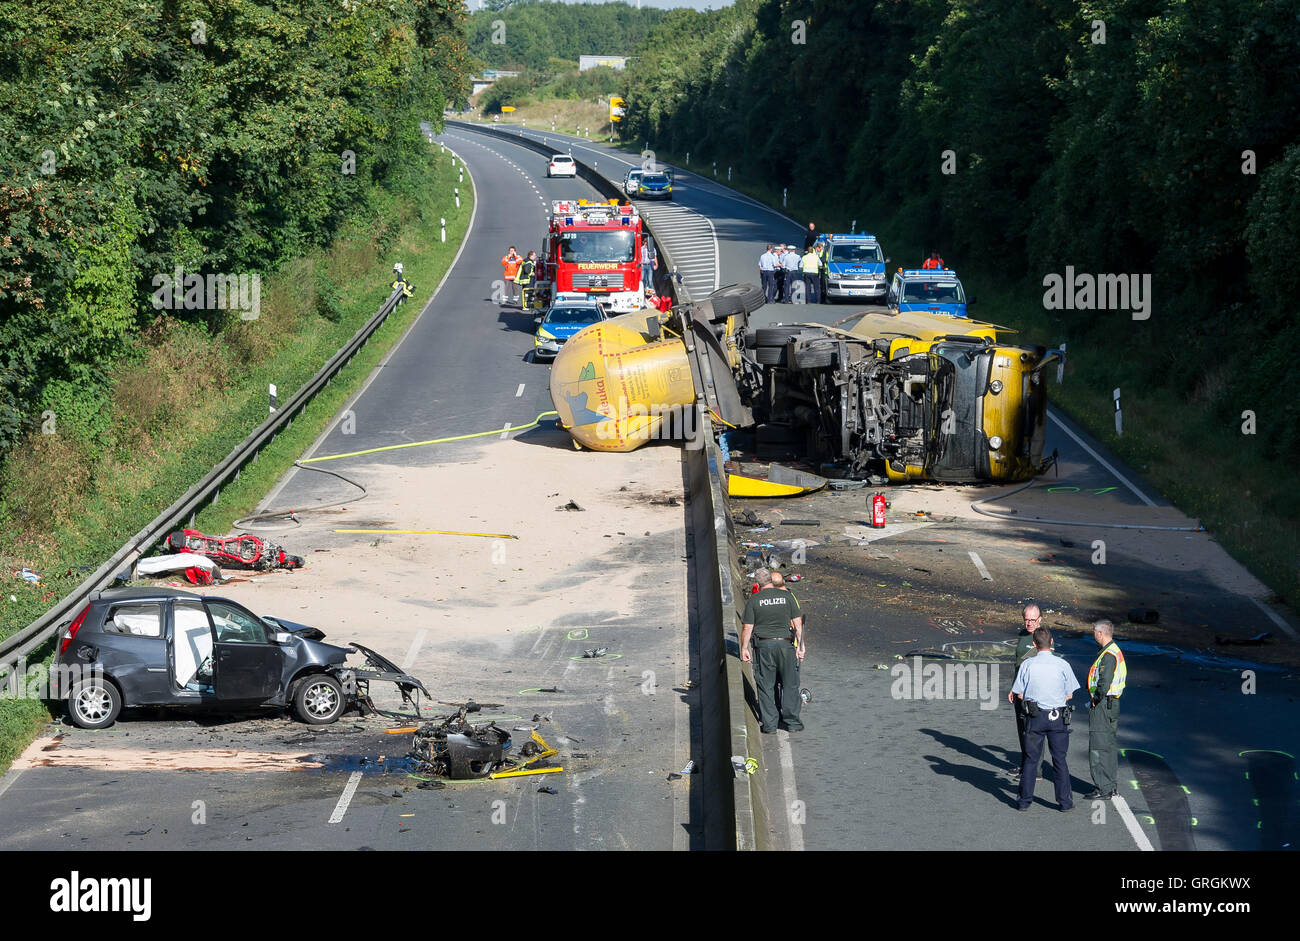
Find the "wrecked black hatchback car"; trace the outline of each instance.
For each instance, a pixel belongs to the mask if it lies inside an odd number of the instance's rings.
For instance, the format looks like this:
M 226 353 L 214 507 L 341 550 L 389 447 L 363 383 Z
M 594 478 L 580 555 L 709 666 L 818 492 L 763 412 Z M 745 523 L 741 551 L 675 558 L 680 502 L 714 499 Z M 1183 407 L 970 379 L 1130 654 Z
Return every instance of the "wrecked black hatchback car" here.
M 99 591 L 59 635 L 59 649 L 51 673 L 51 697 L 65 701 L 72 723 L 91 730 L 112 725 L 122 709 L 137 706 L 183 706 L 234 711 L 259 707 L 290 707 L 302 721 L 319 726 L 336 721 L 350 705 L 373 711 L 368 682 L 379 679 L 397 684 L 406 703 L 418 693 L 429 695 L 421 683 L 378 654 L 355 643 L 348 648 L 323 643 L 324 633 L 315 628 L 280 619 L 257 616 L 232 600 L 167 588 L 127 588 Z M 344 662 L 354 651 L 364 655 L 366 666 L 350 667 Z

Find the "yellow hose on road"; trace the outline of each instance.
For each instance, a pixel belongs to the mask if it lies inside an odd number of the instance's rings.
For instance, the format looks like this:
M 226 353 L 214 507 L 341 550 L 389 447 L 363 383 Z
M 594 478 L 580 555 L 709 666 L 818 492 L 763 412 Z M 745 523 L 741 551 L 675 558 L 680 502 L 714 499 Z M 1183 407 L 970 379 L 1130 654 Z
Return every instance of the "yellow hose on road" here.
M 528 430 L 537 426 L 545 418 L 558 416 L 557 412 L 552 410 L 540 413 L 533 421 L 525 425 L 493 429 L 493 430 L 429 440 L 374 448 L 353 452 L 323 456 L 300 460 L 299 464 L 309 464 L 402 449 L 471 439 Z

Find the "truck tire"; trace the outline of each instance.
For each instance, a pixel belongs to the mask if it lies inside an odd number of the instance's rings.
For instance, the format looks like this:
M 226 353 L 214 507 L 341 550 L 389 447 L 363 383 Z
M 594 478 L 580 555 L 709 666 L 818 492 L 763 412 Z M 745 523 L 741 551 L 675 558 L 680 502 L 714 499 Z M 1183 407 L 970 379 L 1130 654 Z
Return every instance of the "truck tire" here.
M 787 349 L 785 345 L 779 346 L 759 346 L 754 349 L 754 357 L 757 363 L 764 365 L 787 366 Z
M 799 327 L 760 327 L 755 330 L 755 346 L 759 348 L 766 347 L 784 347 L 790 338 L 801 335 L 809 328 Z
M 722 298 L 735 298 L 740 300 L 746 313 L 751 313 L 764 305 L 765 297 L 762 289 L 758 286 L 748 283 L 737 283 L 723 287 L 709 295 L 709 299 L 715 301 Z
M 714 324 L 725 323 L 727 319 L 733 316 L 744 316 L 748 311 L 742 299 L 734 296 L 718 296 L 714 295 L 705 300 L 700 306 L 707 317 L 709 323 Z
M 825 345 L 801 348 L 795 351 L 794 358 L 794 365 L 801 369 L 809 369 L 834 366 L 836 358 L 836 351 L 834 347 Z

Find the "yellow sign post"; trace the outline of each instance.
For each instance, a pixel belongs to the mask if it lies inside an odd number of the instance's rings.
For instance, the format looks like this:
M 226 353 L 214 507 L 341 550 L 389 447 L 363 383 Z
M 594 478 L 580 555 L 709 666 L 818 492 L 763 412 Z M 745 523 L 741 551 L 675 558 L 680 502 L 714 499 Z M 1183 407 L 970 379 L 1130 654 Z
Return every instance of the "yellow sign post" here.
M 626 112 L 624 99 L 613 95 L 610 99 L 610 120 L 611 124 L 621 121 Z
M 513 106 L 502 106 L 500 110 L 504 113 L 514 112 L 517 109 Z

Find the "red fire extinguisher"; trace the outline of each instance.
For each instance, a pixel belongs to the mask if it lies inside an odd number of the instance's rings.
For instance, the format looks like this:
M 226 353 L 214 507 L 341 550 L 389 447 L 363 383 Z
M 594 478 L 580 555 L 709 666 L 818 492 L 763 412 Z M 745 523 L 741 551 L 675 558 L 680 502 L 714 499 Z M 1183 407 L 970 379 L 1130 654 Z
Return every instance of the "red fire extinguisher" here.
M 886 524 L 886 500 L 883 494 L 877 492 L 871 496 L 871 524 L 873 528 L 884 528 Z

